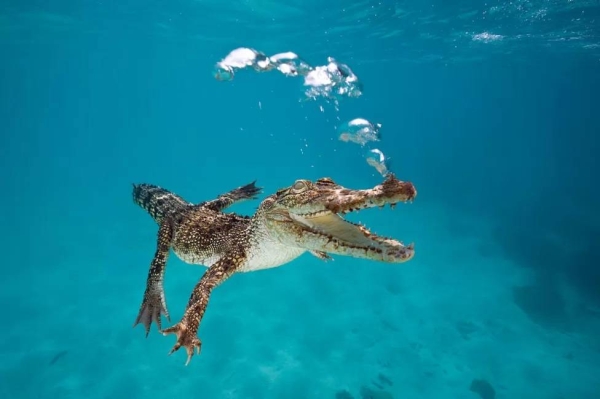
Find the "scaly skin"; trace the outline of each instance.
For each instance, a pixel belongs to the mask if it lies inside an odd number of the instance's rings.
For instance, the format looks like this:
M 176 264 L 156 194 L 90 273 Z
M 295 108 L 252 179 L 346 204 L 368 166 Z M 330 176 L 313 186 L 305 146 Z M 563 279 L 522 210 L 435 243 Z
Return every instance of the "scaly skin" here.
M 168 191 L 152 185 L 134 185 L 133 197 L 135 202 L 150 213 L 159 226 L 157 248 L 149 270 L 143 301 L 135 325 L 144 324 L 147 336 L 153 320 L 164 335 L 176 334 L 177 340 L 170 354 L 183 346 L 187 353 L 187 366 L 195 351 L 200 352 L 201 342 L 196 335 L 213 289 L 234 273 L 252 271 L 280 266 L 289 262 L 306 252 L 324 260 L 330 259 L 330 253 L 391 263 L 406 262 L 414 256 L 413 244 L 405 246 L 398 240 L 378 236 L 362 226 L 346 221 L 340 216 L 348 212 L 389 204 L 393 207 L 396 203 L 411 201 L 417 196 L 413 183 L 399 181 L 390 173 L 383 183 L 370 189 L 360 190 L 346 189 L 326 177 L 316 181 L 298 180 L 291 186 L 280 190 L 263 200 L 254 216 L 250 218 L 232 213 L 222 213 L 224 209 L 237 202 L 255 197 L 261 190 L 252 183 L 238 188 L 220 196 L 214 200 L 195 205 Z M 168 254 L 171 249 L 184 262 L 208 266 L 207 270 L 194 288 L 183 316 L 177 324 L 162 331 L 161 313 L 170 321 L 163 288 L 163 281 Z

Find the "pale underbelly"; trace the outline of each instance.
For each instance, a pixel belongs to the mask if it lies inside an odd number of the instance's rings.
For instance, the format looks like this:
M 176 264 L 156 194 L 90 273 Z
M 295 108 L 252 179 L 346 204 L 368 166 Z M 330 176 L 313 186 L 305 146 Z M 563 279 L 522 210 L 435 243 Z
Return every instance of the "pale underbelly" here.
M 302 255 L 307 250 L 300 248 L 294 248 L 286 247 L 285 250 L 275 251 L 260 251 L 250 255 L 244 265 L 240 268 L 239 272 L 248 272 L 272 268 L 278 267 L 290 262 Z
M 286 247 L 285 249 L 264 251 L 264 250 L 250 251 L 248 257 L 237 272 L 248 272 L 278 267 L 290 262 L 303 254 L 307 250 L 300 248 L 294 248 Z M 224 255 L 200 256 L 198 254 L 175 251 L 176 256 L 185 263 L 209 267 L 218 261 Z

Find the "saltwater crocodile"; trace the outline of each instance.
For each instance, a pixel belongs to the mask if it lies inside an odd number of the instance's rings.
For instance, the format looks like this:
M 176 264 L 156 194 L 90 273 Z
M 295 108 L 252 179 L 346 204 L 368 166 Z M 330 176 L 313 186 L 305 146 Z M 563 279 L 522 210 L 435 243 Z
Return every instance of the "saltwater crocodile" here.
M 329 178 L 322 178 L 315 181 L 297 180 L 292 186 L 280 190 L 264 199 L 252 217 L 243 216 L 233 213 L 223 213 L 224 209 L 237 202 L 253 198 L 261 192 L 254 182 L 221 195 L 214 200 L 198 204 L 193 204 L 162 188 L 147 184 L 133 185 L 133 200 L 148 212 L 159 225 L 156 251 L 149 270 L 143 301 L 134 325 L 143 324 L 148 335 L 153 320 L 164 335 L 175 333 L 177 340 L 170 354 L 183 346 L 187 352 L 186 366 L 196 350 L 200 353 L 201 341 L 196 335 L 212 290 L 234 273 L 254 271 L 284 265 L 308 251 L 321 259 L 329 259 L 328 253 L 368 259 L 389 263 L 398 263 L 410 260 L 414 254 L 413 245 L 404 245 L 395 239 L 378 236 L 363 226 L 344 220 L 342 214 L 367 208 L 414 200 L 417 191 L 412 183 L 400 181 L 390 173 L 383 183 L 370 189 L 352 190 L 339 185 Z M 161 313 L 170 321 L 163 288 L 163 279 L 167 258 L 171 249 L 184 262 L 204 265 L 208 268 L 193 290 L 182 319 L 176 324 L 163 330 L 161 326 Z

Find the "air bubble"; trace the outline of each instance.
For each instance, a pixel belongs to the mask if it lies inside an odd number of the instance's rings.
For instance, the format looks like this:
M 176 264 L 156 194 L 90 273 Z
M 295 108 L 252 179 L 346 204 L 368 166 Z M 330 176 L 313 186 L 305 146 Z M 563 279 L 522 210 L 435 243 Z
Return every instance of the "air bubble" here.
M 337 102 L 342 97 L 356 98 L 362 95 L 362 85 L 357 77 L 348 65 L 338 62 L 332 57 L 328 57 L 326 65 L 313 67 L 301 59 L 296 53 L 290 52 L 279 53 L 269 57 L 263 53 L 251 48 L 240 47 L 231 51 L 225 58 L 216 64 L 214 75 L 217 80 L 224 81 L 229 81 L 234 78 L 236 70 L 250 68 L 258 72 L 267 72 L 275 69 L 287 77 L 304 77 L 305 95 L 307 99 L 314 99 L 320 97 Z
M 363 146 L 368 142 L 380 140 L 379 130 L 382 125 L 378 123 L 374 124 L 363 118 L 357 118 L 343 124 L 338 128 L 339 132 L 339 140 L 346 142 L 352 142 Z

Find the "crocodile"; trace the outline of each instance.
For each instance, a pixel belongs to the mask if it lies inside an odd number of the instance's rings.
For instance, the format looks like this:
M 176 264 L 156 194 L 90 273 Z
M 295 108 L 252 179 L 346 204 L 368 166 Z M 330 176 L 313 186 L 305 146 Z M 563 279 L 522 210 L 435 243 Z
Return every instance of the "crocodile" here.
M 255 198 L 263 191 L 253 182 L 229 191 L 210 201 L 194 204 L 171 192 L 158 186 L 147 184 L 133 184 L 133 201 L 147 211 L 159 226 L 155 253 L 149 269 L 143 300 L 133 327 L 143 323 L 147 337 L 153 321 L 159 330 L 163 335 L 175 334 L 176 342 L 169 355 L 184 347 L 187 353 L 187 366 L 195 352 L 200 353 L 201 343 L 197 333 L 212 291 L 234 273 L 256 271 L 280 266 L 290 262 L 307 252 L 323 260 L 331 260 L 331 254 L 361 258 L 388 263 L 403 263 L 414 257 L 414 244 L 405 245 L 397 240 L 376 235 L 364 226 L 344 219 L 343 214 L 373 207 L 395 206 L 399 202 L 412 202 L 417 193 L 413 183 L 398 180 L 391 172 L 381 184 L 371 188 L 354 190 L 343 187 L 327 177 L 314 180 L 297 179 L 291 186 L 277 191 L 263 200 L 253 216 L 245 216 L 234 213 L 224 213 L 225 209 L 238 202 Z M 185 263 L 203 265 L 208 268 L 194 287 L 181 320 L 169 328 L 162 329 L 161 315 L 170 322 L 163 286 L 166 263 L 171 250 Z

